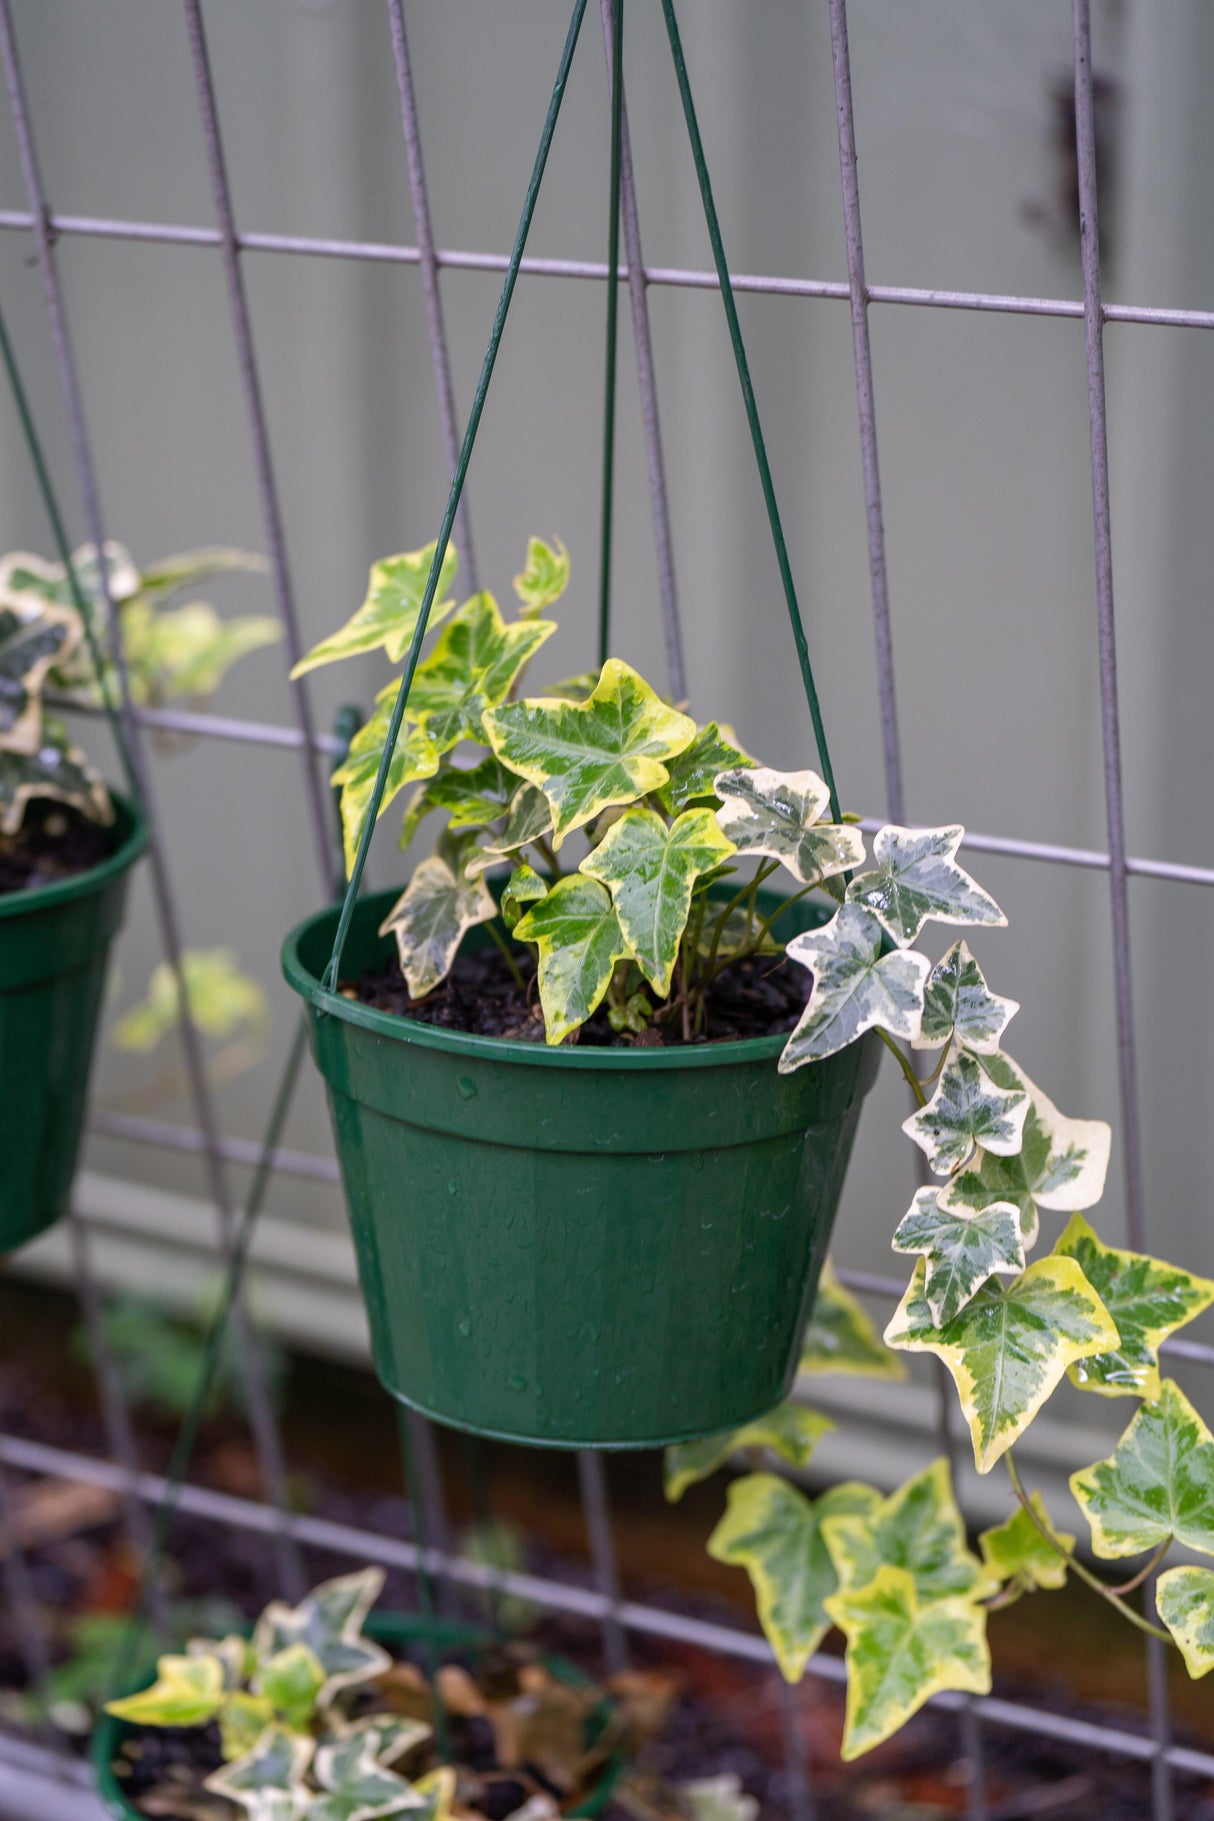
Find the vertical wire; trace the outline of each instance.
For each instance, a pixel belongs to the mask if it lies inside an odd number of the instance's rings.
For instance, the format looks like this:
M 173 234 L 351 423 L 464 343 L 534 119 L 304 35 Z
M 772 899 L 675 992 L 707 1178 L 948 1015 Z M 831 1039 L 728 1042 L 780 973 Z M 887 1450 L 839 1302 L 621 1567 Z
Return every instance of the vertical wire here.
M 1141 1251 L 1146 1240 L 1130 946 L 1124 803 L 1122 787 L 1103 330 L 1105 321 L 1101 287 L 1097 169 L 1091 46 L 1090 0 L 1072 0 L 1075 114 L 1086 364 L 1088 391 L 1103 760 L 1108 835 L 1119 1077 L 1128 1229 L 1131 1247 Z M 1164 1645 L 1150 1637 L 1145 1644 L 1151 1727 L 1157 1750 L 1152 1766 L 1152 1821 L 1174 1821 L 1174 1795 L 1171 1768 L 1166 1756 L 1171 1730 Z M 1148 1600 L 1154 1597 L 1154 1581 L 1148 1582 Z
M 621 1593 L 604 1465 L 600 1455 L 585 1450 L 578 1453 L 579 1486 L 596 1584 L 608 1603 L 601 1626 L 605 1662 L 609 1675 L 619 1674 L 630 1666 L 625 1632 L 619 1616 Z
M 793 1821 L 816 1821 L 817 1807 L 813 1792 L 811 1760 L 799 1710 L 797 1689 L 780 1675 L 778 1679 L 787 1777 L 789 1788 L 789 1804 Z
M 612 14 L 612 51 L 608 68 L 611 114 L 607 299 L 601 485 L 600 560 L 598 660 L 600 667 L 608 660 L 610 640 L 612 545 L 613 541 L 618 328 L 622 99 L 623 92 L 622 43 L 624 0 L 602 0 L 607 12 Z
M 6 1471 L 0 1467 L 0 1567 L 6 1596 L 12 1612 L 18 1645 L 31 1685 L 45 1696 L 49 1683 L 51 1664 L 44 1620 L 34 1592 L 26 1554 L 18 1538 L 11 1490 Z
M 647 294 L 648 286 L 643 260 L 627 112 L 627 103 L 621 74 L 621 206 L 642 425 L 662 610 L 669 694 L 676 703 L 686 700 L 687 686 L 675 572 Z M 610 73 L 614 71 L 613 30 L 609 0 L 600 0 L 604 45 Z
M 64 299 L 58 271 L 9 0 L 0 0 L 0 51 L 34 234 L 46 309 L 61 384 L 75 466 L 89 534 L 97 550 L 99 583 L 113 633 L 127 747 L 150 836 L 149 855 L 154 896 L 166 958 L 174 976 L 181 1012 L 179 1027 L 197 1123 L 202 1133 L 204 1162 L 225 1257 L 232 1258 L 233 1212 L 212 1102 L 183 968 L 179 919 L 141 743 L 141 730 L 132 710 L 130 687 L 105 561 L 105 530 Z M 251 1426 L 264 1480 L 280 1519 L 274 1538 L 280 1575 L 286 1591 L 302 1590 L 302 1568 L 286 1522 L 286 1473 L 278 1431 L 257 1339 L 242 1306 L 237 1306 L 235 1320 L 244 1365 Z

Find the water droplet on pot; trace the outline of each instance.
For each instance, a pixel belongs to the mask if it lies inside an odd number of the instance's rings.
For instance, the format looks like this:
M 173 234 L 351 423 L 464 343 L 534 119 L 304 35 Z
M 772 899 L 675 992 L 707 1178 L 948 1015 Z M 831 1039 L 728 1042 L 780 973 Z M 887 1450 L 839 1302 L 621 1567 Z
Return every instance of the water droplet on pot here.
M 462 1337 L 467 1338 L 471 1335 L 472 1329 L 472 1324 L 470 1319 L 465 1316 L 458 1324 L 458 1332 Z
M 448 1185 L 448 1194 L 454 1197 L 457 1193 L 457 1183 L 455 1179 L 452 1179 Z
M 465 1099 L 470 1099 L 477 1096 L 477 1087 L 470 1077 L 465 1076 L 458 1079 L 457 1085 L 460 1095 Z
M 511 1373 L 508 1378 L 508 1383 L 511 1389 L 520 1393 L 526 1392 L 528 1387 L 526 1379 L 517 1373 Z

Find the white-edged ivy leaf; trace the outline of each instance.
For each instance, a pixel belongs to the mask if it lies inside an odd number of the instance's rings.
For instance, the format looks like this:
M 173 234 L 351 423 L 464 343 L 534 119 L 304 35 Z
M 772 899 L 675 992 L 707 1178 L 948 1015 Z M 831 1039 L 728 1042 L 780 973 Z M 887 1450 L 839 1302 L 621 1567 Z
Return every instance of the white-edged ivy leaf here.
M 661 998 L 667 996 L 690 910 L 696 880 L 728 858 L 734 851 L 708 808 L 686 809 L 668 826 L 657 812 L 640 806 L 628 808 L 581 865 L 580 871 L 609 888 L 620 926 L 643 975 Z
M 411 997 L 417 1000 L 433 990 L 447 976 L 464 935 L 470 928 L 494 918 L 498 908 L 482 877 L 455 871 L 443 856 L 435 854 L 422 861 L 415 869 L 409 884 L 380 927 L 378 934 L 395 936 L 401 966 Z
M 788 1399 L 761 1418 L 733 1431 L 667 1447 L 664 1458 L 664 1490 L 668 1502 L 677 1502 L 688 1487 L 711 1475 L 735 1453 L 749 1449 L 769 1449 L 796 1469 L 805 1468 L 820 1437 L 837 1427 L 830 1418 Z
M 759 1472 L 736 1479 L 728 1487 L 726 1511 L 707 1542 L 708 1553 L 717 1561 L 744 1567 L 752 1580 L 760 1622 L 786 1681 L 796 1683 L 831 1624 L 823 1604 L 837 1589 L 837 1577 L 820 1530 L 826 1517 L 869 1510 L 881 1501 L 875 1489 L 850 1481 L 834 1487 L 813 1501 L 783 1478 Z
M 494 823 L 504 817 L 521 781 L 508 771 L 493 754 L 487 753 L 474 766 L 458 765 L 445 756 L 435 775 L 420 785 L 410 800 L 404 815 L 399 843 L 402 851 L 409 846 L 424 816 L 434 809 L 448 810 L 450 827 L 457 828 Z
M 138 1726 L 189 1727 L 205 1725 L 218 1715 L 225 1696 L 225 1675 L 223 1662 L 216 1654 L 164 1655 L 158 1659 L 156 1680 L 147 1688 L 106 1705 L 106 1712 L 130 1724 Z
M 561 878 L 515 927 L 515 939 L 535 943 L 538 948 L 538 981 L 548 1044 L 557 1044 L 589 1018 L 606 994 L 616 962 L 629 957 L 630 949 L 621 930 L 611 895 L 601 884 L 578 874 Z
M 294 1816 L 302 1813 L 308 1797 L 305 1775 L 313 1757 L 313 1739 L 274 1725 L 266 1730 L 248 1754 L 224 1766 L 206 1778 L 203 1787 L 247 1810 L 252 1821 L 264 1816 Z
M 308 1806 L 308 1821 L 375 1821 L 381 1817 L 426 1809 L 428 1800 L 412 1784 L 376 1759 L 373 1734 L 357 1733 L 317 1747 L 312 1774 L 322 1790 Z
M 756 1798 L 745 1792 L 739 1778 L 734 1773 L 724 1773 L 719 1776 L 678 1784 L 678 1793 L 689 1812 L 692 1821 L 759 1821 L 759 1804 Z
M 326 1680 L 317 1702 L 326 1706 L 340 1689 L 356 1686 L 383 1673 L 393 1661 L 387 1652 L 360 1635 L 363 1622 L 381 1590 L 385 1576 L 382 1569 L 370 1567 L 319 1584 L 294 1608 L 278 1600 L 265 1607 L 255 1627 L 253 1645 L 260 1659 L 268 1658 L 295 1643 L 304 1643 L 311 1649 L 325 1670 Z
M 570 575 L 570 562 L 567 550 L 559 538 L 554 538 L 552 547 L 534 535 L 529 540 L 524 571 L 514 578 L 513 586 L 520 605 L 520 617 L 534 617 L 560 599 L 567 589 Z
M 719 827 L 740 853 L 757 854 L 780 861 L 802 884 L 813 884 L 861 865 L 865 857 L 863 838 L 858 828 L 819 821 L 829 806 L 829 791 L 820 777 L 810 770 L 788 773 L 759 767 L 721 771 L 712 785 L 723 806 L 716 812 Z
M 21 754 L 36 754 L 42 739 L 41 691 L 48 673 L 69 658 L 83 634 L 83 624 L 75 610 L 32 598 L 0 594 L 0 749 Z
M 821 1531 L 843 1591 L 866 1587 L 885 1564 L 910 1572 L 922 1603 L 953 1597 L 981 1598 L 994 1591 L 993 1578 L 967 1546 L 965 1525 L 954 1497 L 948 1460 L 940 1458 L 870 1509 L 824 1517 Z
M 1090 1526 L 1094 1554 L 1103 1559 L 1115 1559 L 1153 1549 L 1173 1538 L 1201 1554 L 1214 1555 L 1214 1436 L 1175 1382 L 1164 1380 L 1157 1400 L 1141 1406 L 1110 1457 L 1071 1475 L 1069 1485 Z
M 343 1743 L 357 1739 L 363 1742 L 376 1762 L 382 1765 L 391 1765 L 433 1736 L 433 1727 L 426 1722 L 383 1712 L 376 1712 L 359 1719 L 341 1722 L 323 1735 L 320 1742 L 324 1744 Z
M 958 1050 L 950 1056 L 929 1103 L 903 1121 L 902 1130 L 925 1152 L 933 1173 L 947 1177 L 968 1161 L 976 1147 L 1000 1156 L 1011 1156 L 1020 1151 L 1029 1103 L 1028 1093 L 1022 1089 L 1005 1090 L 990 1079 L 973 1056 Z
M 341 791 L 340 804 L 347 875 L 352 871 L 388 734 L 397 686 L 393 685 L 378 701 L 372 716 L 355 735 L 344 762 L 333 772 L 330 782 Z M 391 759 L 377 819 L 381 819 L 400 792 L 410 783 L 433 777 L 438 772 L 444 749 L 435 741 L 425 726 L 407 723 L 403 723 Z
M 0 557 L 0 595 L 17 596 L 75 609 L 75 598 L 65 565 L 60 562 L 48 562 L 35 554 L 18 551 Z M 109 598 L 118 604 L 140 592 L 144 581 L 127 548 L 112 539 L 103 544 Z M 82 596 L 99 622 L 104 610 L 104 598 L 95 544 L 85 543 L 72 554 L 72 568 Z
M 53 800 L 70 805 L 95 822 L 107 825 L 113 821 L 113 808 L 102 777 L 82 750 L 60 740 L 50 726 L 44 728 L 42 744 L 33 755 L 0 750 L 0 833 L 12 836 L 20 829 L 28 802 L 39 800 Z
M 803 1339 L 799 1370 L 808 1373 L 835 1373 L 897 1381 L 905 1380 L 906 1370 L 902 1361 L 887 1347 L 858 1299 L 840 1282 L 829 1259 L 823 1265 Z
M 690 745 L 668 764 L 669 778 L 654 794 L 665 812 L 673 817 L 693 802 L 706 802 L 714 808 L 718 802 L 714 782 L 721 772 L 752 768 L 756 762 L 736 744 L 732 727 L 723 727 L 714 721 L 701 728 Z
M 925 956 L 900 950 L 885 952 L 881 926 L 875 917 L 860 905 L 844 903 L 827 926 L 799 934 L 787 944 L 787 958 L 813 971 L 813 986 L 802 1017 L 788 1039 L 777 1066 L 780 1073 L 790 1073 L 810 1061 L 821 1060 L 849 1046 L 867 1030 L 879 1026 L 894 1036 L 912 1038 L 918 1030 L 930 964 Z
M 962 1048 L 983 1055 L 998 1051 L 1004 1030 L 1019 1008 L 1019 1002 L 993 994 L 964 939 L 959 939 L 933 969 L 925 993 L 924 1013 L 920 1033 L 914 1041 L 915 1049 L 936 1050 L 954 1038 Z
M 616 659 L 606 661 L 593 693 L 583 702 L 568 702 L 555 697 L 526 699 L 489 710 L 484 717 L 489 742 L 503 763 L 544 790 L 553 811 L 554 846 L 609 805 L 632 803 L 666 784 L 669 774 L 665 763 L 689 746 L 697 731 L 693 720 L 666 705 L 633 669 Z
M 319 1694 L 326 1681 L 326 1671 L 315 1653 L 305 1642 L 295 1642 L 260 1662 L 253 1680 L 253 1692 L 269 1700 L 286 1725 L 293 1731 L 307 1731 L 316 1708 Z
M 317 644 L 296 665 L 290 675 L 295 679 L 317 668 L 354 655 L 383 648 L 393 663 L 403 662 L 415 632 L 435 552 L 435 542 L 422 549 L 380 560 L 371 566 L 366 599 L 353 616 L 339 630 Z M 435 627 L 455 606 L 448 593 L 454 582 L 458 565 L 455 547 L 449 543 L 441 568 L 428 624 Z
M 893 1234 L 892 1247 L 898 1253 L 923 1256 L 926 1267 L 924 1295 L 937 1327 L 949 1323 L 993 1274 L 1019 1274 L 1027 1266 L 1018 1208 L 1011 1202 L 994 1202 L 972 1215 L 963 1215 L 940 1207 L 938 1189 L 929 1187 L 918 1190 L 911 1207 Z
M 1007 919 L 996 903 L 955 860 L 965 830 L 959 825 L 924 830 L 886 826 L 874 837 L 875 868 L 853 879 L 847 889 L 848 900 L 868 907 L 900 948 L 914 942 L 929 919 L 951 924 L 1006 926 Z
M 971 1435 L 978 1472 L 986 1474 L 1033 1419 L 1074 1359 L 1115 1346 L 1118 1331 L 1074 1259 L 1049 1257 L 1037 1261 L 1007 1286 L 988 1280 L 952 1321 L 938 1327 L 924 1293 L 926 1266 L 922 1258 L 884 1337 L 896 1349 L 937 1354 L 953 1377 Z
M 549 891 L 551 883 L 525 862 L 514 869 L 504 887 L 501 896 L 501 913 L 507 929 L 513 930 L 525 912 L 525 906 L 543 899 Z
M 464 739 L 484 740 L 483 713 L 505 699 L 525 665 L 544 642 L 557 630 L 555 622 L 539 620 L 504 622 L 494 597 L 484 590 L 462 605 L 446 624 L 430 654 L 417 666 L 408 700 L 409 718 L 422 722 L 431 736 L 445 752 Z M 387 692 L 395 699 L 394 687 Z
M 978 1540 L 983 1559 L 991 1573 L 1004 1583 L 1015 1582 L 1023 1589 L 1058 1590 L 1065 1584 L 1068 1570 L 1065 1557 L 1073 1551 L 1075 1536 L 1056 1527 L 1050 1519 L 1040 1493 L 1032 1493 L 1030 1503 L 1040 1523 L 1057 1541 L 1059 1548 L 1053 1547 L 1024 1508 L 1018 1505 L 1014 1513 L 1002 1524 L 982 1532 Z
M 1132 1395 L 1151 1400 L 1160 1395 L 1158 1347 L 1170 1335 L 1214 1303 L 1214 1283 L 1154 1258 L 1105 1245 L 1081 1215 L 1075 1214 L 1054 1248 L 1056 1254 L 1074 1257 L 1105 1304 L 1119 1331 L 1120 1345 L 1111 1353 L 1091 1356 L 1070 1366 L 1069 1377 L 1079 1387 L 1109 1396 Z
M 912 1576 L 906 1570 L 886 1564 L 865 1588 L 835 1595 L 825 1602 L 827 1613 L 846 1635 L 847 1697 L 845 1728 L 841 1752 L 844 1761 L 859 1757 L 895 1732 L 934 1694 L 947 1690 L 984 1694 L 990 1691 L 991 1679 L 985 1609 L 962 1596 L 922 1603 Z
M 1182 1566 L 1169 1569 L 1159 1576 L 1155 1592 L 1157 1610 L 1161 1620 L 1172 1634 L 1192 1679 L 1199 1679 L 1214 1669 L 1214 1571 L 1196 1566 Z

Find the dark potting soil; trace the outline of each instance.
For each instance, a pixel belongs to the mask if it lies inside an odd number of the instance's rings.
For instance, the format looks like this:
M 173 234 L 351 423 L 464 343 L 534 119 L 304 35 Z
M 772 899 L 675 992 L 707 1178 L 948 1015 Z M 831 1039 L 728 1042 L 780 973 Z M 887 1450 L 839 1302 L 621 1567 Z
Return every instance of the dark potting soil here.
M 448 977 L 430 994 L 415 1000 L 410 995 L 396 957 L 382 970 L 369 972 L 341 989 L 366 1004 L 427 1024 L 483 1036 L 543 1042 L 544 1030 L 535 977 L 535 961 L 532 953 L 516 947 L 514 957 L 525 984 L 521 989 L 497 949 L 470 950 L 458 956 Z M 792 1031 L 805 1007 L 812 979 L 807 970 L 777 957 L 763 956 L 736 961 L 723 970 L 707 993 L 707 1032 L 690 1040 L 694 1043 L 752 1038 Z M 676 1046 L 684 1042 L 679 1014 L 653 1020 L 641 1039 L 612 1030 L 605 1007 L 601 1007 L 577 1033 L 577 1042 L 593 1047 Z
M 93 822 L 72 807 L 51 801 L 32 802 L 16 835 L 0 835 L 0 895 L 45 886 L 91 869 L 109 856 L 115 845 L 114 829 Z

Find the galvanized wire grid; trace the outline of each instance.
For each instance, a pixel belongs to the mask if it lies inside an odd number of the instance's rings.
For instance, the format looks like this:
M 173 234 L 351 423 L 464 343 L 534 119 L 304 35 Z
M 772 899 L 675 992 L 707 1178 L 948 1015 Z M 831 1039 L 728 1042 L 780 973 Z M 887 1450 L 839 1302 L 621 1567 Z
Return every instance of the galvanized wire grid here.
M 1128 880 L 1139 875 L 1189 885 L 1214 886 L 1214 870 L 1127 855 L 1122 796 L 1103 347 L 1105 323 L 1214 329 L 1214 311 L 1107 304 L 1101 292 L 1089 0 L 1071 0 L 1083 287 L 1083 301 L 868 284 L 865 276 L 845 0 L 827 0 L 830 17 L 848 282 L 733 273 L 733 290 L 848 303 L 852 325 L 888 814 L 899 821 L 904 812 L 869 320 L 872 305 L 1072 318 L 1083 322 L 1088 389 L 1101 710 L 1108 845 L 1101 851 L 970 833 L 969 850 L 1109 872 L 1124 1169 L 1131 1244 L 1145 1235 L 1128 922 Z M 244 232 L 236 226 L 200 0 L 183 0 L 217 225 L 165 224 L 55 213 L 43 188 L 9 0 L 0 0 L 0 52 L 25 185 L 25 209 L 0 209 L 0 228 L 33 234 L 89 538 L 101 546 L 106 532 L 55 252 L 58 237 L 76 235 L 213 248 L 222 256 L 276 595 L 292 663 L 301 643 L 242 264 L 245 251 L 411 265 L 420 268 L 443 440 L 454 469 L 459 440 L 440 284 L 443 269 L 505 271 L 502 255 L 437 247 L 430 214 L 402 0 L 386 0 L 417 245 Z M 179 1488 L 179 1509 L 235 1530 L 274 1538 L 284 1588 L 300 1585 L 299 1551 L 307 1546 L 436 1576 L 452 1588 L 494 1586 L 548 1608 L 599 1622 L 609 1663 L 621 1662 L 628 1633 L 689 1644 L 764 1666 L 772 1659 L 760 1636 L 621 1598 L 600 1457 L 580 1457 L 581 1483 L 595 1590 L 519 1573 L 496 1573 L 451 1552 L 434 1449 L 420 1419 L 409 1425 L 420 1480 L 415 1543 L 287 1511 L 281 1445 L 258 1365 L 256 1335 L 242 1325 L 255 1441 L 269 1502 L 237 1498 L 188 1483 Z M 103 1332 L 86 1227 L 73 1216 L 71 1234 L 82 1304 L 94 1346 L 111 1459 L 98 1459 L 0 1434 L 0 1526 L 11 1542 L 0 1562 L 5 1600 L 34 1680 L 46 1670 L 47 1644 L 24 1557 L 10 1537 L 8 1471 L 73 1478 L 120 1493 L 134 1543 L 146 1544 L 150 1514 L 171 1490 L 166 1479 L 140 1471 L 131 1422 Z M 1152 1767 L 1152 1821 L 1173 1821 L 1173 1771 L 1214 1777 L 1214 1753 L 1180 1748 L 1171 1742 L 1163 1648 L 1148 1638 L 1149 1736 L 994 1697 L 938 1696 L 936 1706 L 957 1712 L 969 1767 L 968 1817 L 985 1821 L 989 1811 L 981 1745 L 986 1728 L 1003 1727 L 1142 1762 Z M 177 908 L 139 743 L 144 728 L 165 728 L 299 753 L 323 890 L 339 876 L 321 767 L 335 744 L 316 730 L 304 683 L 296 685 L 293 728 L 124 703 L 124 719 L 152 827 L 152 879 L 166 958 L 180 966 Z M 683 672 L 676 589 L 646 294 L 649 286 L 719 289 L 718 272 L 646 266 L 641 253 L 634 171 L 624 110 L 619 159 L 624 260 L 616 274 L 629 288 L 669 671 L 677 686 Z M 228 1167 L 258 1164 L 262 1148 L 221 1134 L 213 1117 L 195 1029 L 187 1018 L 183 1038 L 196 1118 L 191 1128 L 119 1114 L 95 1115 L 94 1129 L 126 1140 L 199 1154 L 215 1211 L 221 1252 L 230 1263 L 234 1231 Z M 79 1765 L 0 1736 L 0 1772 L 43 1779 L 47 1813 L 90 1812 Z M 809 1763 L 791 1697 L 785 1707 L 788 1778 L 797 1817 L 810 1821 L 814 1810 Z M 610 264 L 525 256 L 519 269 L 537 276 L 603 282 Z M 272 1166 L 289 1175 L 337 1181 L 333 1160 L 275 1147 Z M 469 507 L 462 500 L 453 533 L 474 587 L 476 572 Z M 842 1274 L 862 1294 L 897 1299 L 902 1283 L 865 1273 Z M 941 1378 L 938 1431 L 951 1458 L 956 1456 L 951 1387 Z M 1214 1346 L 1173 1341 L 1169 1353 L 1195 1363 L 1214 1364 Z M 600 0 L 609 82 L 617 0 Z M 811 1672 L 837 1683 L 844 1673 L 840 1659 L 817 1657 Z

